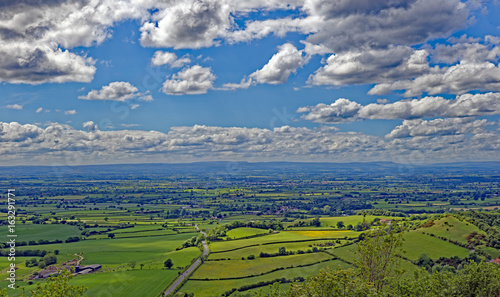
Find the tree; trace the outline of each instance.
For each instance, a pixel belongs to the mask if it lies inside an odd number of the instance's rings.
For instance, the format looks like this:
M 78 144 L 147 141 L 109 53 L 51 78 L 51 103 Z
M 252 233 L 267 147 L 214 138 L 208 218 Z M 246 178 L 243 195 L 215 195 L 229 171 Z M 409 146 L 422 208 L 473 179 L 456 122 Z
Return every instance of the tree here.
M 342 229 L 345 225 L 343 221 L 338 221 L 336 224 L 338 229 Z
M 142 263 L 140 265 L 142 271 L 144 265 L 146 265 Z
M 133 269 L 134 269 L 136 265 L 136 261 L 131 261 L 129 264 L 129 266 Z
M 282 246 L 282 247 L 279 248 L 279 253 L 278 251 L 279 255 L 287 255 L 286 248 Z
M 366 232 L 364 240 L 361 240 L 358 244 L 357 258 L 355 262 L 360 271 L 360 275 L 373 284 L 377 291 L 380 291 L 390 277 L 396 274 L 396 269 L 399 265 L 403 252 L 402 248 L 403 238 L 403 232 L 396 231 L 404 231 L 396 225 L 394 229 L 387 231 L 380 229 Z
M 415 264 L 421 267 L 425 267 L 429 272 L 434 265 L 434 263 L 432 260 L 426 253 L 420 255 Z
M 271 288 L 270 292 L 265 296 L 278 297 L 294 297 L 299 296 L 310 297 L 314 296 L 343 297 L 347 296 L 360 297 L 375 296 L 375 292 L 373 286 L 368 282 L 358 276 L 357 272 L 353 269 L 343 269 L 339 268 L 335 270 L 322 270 L 316 275 L 301 283 L 293 283 L 288 292 L 284 292 L 280 291 L 279 283 L 275 283 Z M 257 296 L 263 296 L 258 293 L 257 292 Z
M 167 259 L 164 263 L 164 266 L 168 269 L 170 269 L 174 265 L 171 259 Z
M 115 234 L 113 233 L 108 233 L 108 238 L 109 238 L 113 239 L 115 236 Z

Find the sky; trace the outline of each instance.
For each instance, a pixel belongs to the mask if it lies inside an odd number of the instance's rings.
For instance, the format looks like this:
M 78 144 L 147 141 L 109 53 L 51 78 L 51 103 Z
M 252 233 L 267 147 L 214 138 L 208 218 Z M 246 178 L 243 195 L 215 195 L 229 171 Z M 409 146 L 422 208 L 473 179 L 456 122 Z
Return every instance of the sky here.
M 196 162 L 200 161 L 391 162 L 410 164 L 474 161 L 500 161 L 500 1 L 418 0 L 249 0 L 81 1 L 49 0 L 0 1 L 0 165 L 56 165 L 71 166 L 92 164 Z

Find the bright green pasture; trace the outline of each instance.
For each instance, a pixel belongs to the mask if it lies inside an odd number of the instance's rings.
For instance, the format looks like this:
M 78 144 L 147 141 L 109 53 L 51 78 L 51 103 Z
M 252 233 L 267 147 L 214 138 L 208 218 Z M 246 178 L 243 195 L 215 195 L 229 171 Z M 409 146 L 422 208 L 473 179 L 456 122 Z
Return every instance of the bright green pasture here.
M 268 233 L 268 230 L 260 229 L 256 228 L 242 227 L 240 228 L 236 228 L 231 230 L 226 233 L 227 236 L 234 239 L 239 238 L 241 238 L 255 235 Z
M 330 249 L 326 252 L 337 257 L 340 259 L 353 263 L 356 256 L 356 252 L 358 249 L 356 244 L 352 244 L 350 245 L 336 248 Z
M 471 232 L 485 233 L 477 227 L 469 222 L 461 221 L 457 218 L 453 216 L 447 216 L 447 217 L 434 221 L 434 225 L 428 228 L 424 228 L 417 230 L 420 232 L 424 232 L 433 234 L 437 236 L 444 237 L 462 243 L 467 244 L 466 238 Z
M 230 250 L 249 246 L 254 245 L 259 245 L 267 243 L 284 242 L 299 241 L 303 240 L 320 239 L 322 238 L 295 234 L 291 232 L 281 231 L 281 232 L 274 234 L 254 238 L 237 240 L 223 241 L 217 241 L 211 243 L 211 251 L 214 252 L 226 251 Z M 343 233 L 339 232 L 339 236 L 335 237 L 325 237 L 328 238 L 344 238 Z
M 314 245 L 331 241 L 332 240 L 319 240 L 315 241 L 296 242 L 288 243 L 280 243 L 264 245 L 254 246 L 226 252 L 218 253 L 213 253 L 209 255 L 209 259 L 219 259 L 223 258 L 226 259 L 237 260 L 252 254 L 258 257 L 261 252 L 268 253 L 277 253 L 280 247 L 285 247 L 287 251 L 293 251 L 295 252 L 300 249 L 301 250 L 306 251 L 312 248 Z
M 262 281 L 268 281 L 280 278 L 292 279 L 299 276 L 304 277 L 312 276 L 318 273 L 322 269 L 330 268 L 334 269 L 338 267 L 339 265 L 344 268 L 349 268 L 349 265 L 339 260 L 332 260 L 305 267 L 300 267 L 276 271 L 271 273 L 260 276 L 244 278 L 245 279 L 228 280 L 216 281 L 218 280 L 204 281 L 198 281 L 190 280 L 183 285 L 180 290 L 182 292 L 194 293 L 196 297 L 217 296 L 221 296 L 224 292 L 229 290 L 232 288 L 237 288 L 246 285 L 258 283 Z
M 225 261 L 207 261 L 201 266 L 200 266 L 192 276 L 192 278 L 204 279 L 206 278 L 210 279 L 238 277 L 257 275 L 268 272 L 274 269 L 282 267 L 284 268 L 292 266 L 305 265 L 318 262 L 332 258 L 330 255 L 321 252 L 319 253 L 315 253 L 285 256 L 266 258 L 257 258 L 253 260 Z
M 403 249 L 408 252 L 404 256 L 412 260 L 416 260 L 421 254 L 426 253 L 429 257 L 433 259 L 437 259 L 441 257 L 451 257 L 456 256 L 463 258 L 469 255 L 469 250 L 465 248 L 456 245 L 440 239 L 433 237 L 417 232 L 409 232 L 404 235 L 405 240 L 403 244 Z
M 352 215 L 354 216 L 336 217 L 325 217 L 320 218 L 321 226 L 322 227 L 328 227 L 337 228 L 337 222 L 342 221 L 344 224 L 346 226 L 350 224 L 354 226 L 355 225 L 363 222 L 363 217 L 362 215 Z M 391 217 L 385 216 L 379 216 L 367 215 L 364 219 L 367 222 L 372 222 L 375 218 L 384 219 L 390 219 L 392 220 L 397 219 L 401 220 L 402 218 Z
M 70 255 L 83 252 L 85 259 L 83 264 L 100 264 L 104 265 L 115 264 L 113 265 L 125 264 L 134 260 L 138 263 L 145 261 L 155 260 L 158 256 L 163 256 L 166 252 L 173 251 L 187 239 L 197 235 L 196 233 L 187 233 L 183 234 L 162 236 L 131 238 L 123 238 L 92 240 L 83 240 L 79 242 L 47 245 L 37 245 L 37 249 L 53 250 L 58 249 L 62 255 L 66 254 Z M 19 249 L 33 249 L 29 247 L 19 247 Z
M 125 271 L 109 273 L 98 273 L 75 277 L 71 282 L 71 284 L 88 286 L 89 290 L 84 293 L 88 296 L 112 296 L 129 297 L 146 296 L 156 297 L 177 275 L 177 270 L 141 270 L 136 268 L 134 271 Z
M 37 241 L 41 239 L 50 240 L 54 240 L 58 239 L 63 241 L 71 236 L 79 236 L 81 232 L 78 227 L 64 224 L 22 224 L 18 223 L 15 230 L 17 235 L 16 241 L 20 242 L 33 240 Z M 9 229 L 5 228 L 1 228 L 0 236 L 6 237 L 6 231 Z
M 181 250 L 169 252 L 163 255 L 159 262 L 161 264 L 159 268 L 162 268 L 164 263 L 166 259 L 171 259 L 173 263 L 173 267 L 185 267 L 191 264 L 192 259 L 193 259 L 201 255 L 202 252 L 196 247 L 190 247 Z
M 141 270 L 136 268 L 136 270 L 115 272 L 100 272 L 92 274 L 75 276 L 69 283 L 73 285 L 83 285 L 88 288 L 84 293 L 88 297 L 100 296 L 109 296 L 132 297 L 142 296 L 147 297 L 156 297 L 164 289 L 168 286 L 168 285 L 177 275 L 178 270 Z M 21 289 L 12 290 L 8 289 L 8 295 L 11 297 L 17 297 L 23 293 Z M 19 282 L 20 285 L 25 287 L 26 292 L 32 290 L 36 287 L 36 283 L 32 285 L 28 286 L 23 282 Z
M 441 257 L 449 257 L 458 256 L 462 258 L 468 255 L 470 253 L 467 249 L 433 237 L 416 232 L 409 232 L 404 235 L 403 249 L 407 252 L 403 255 L 411 260 L 415 260 L 423 253 L 428 254 L 433 260 Z M 352 262 L 356 256 L 355 253 L 357 250 L 357 244 L 347 246 L 328 250 L 328 253 L 332 254 L 342 259 Z

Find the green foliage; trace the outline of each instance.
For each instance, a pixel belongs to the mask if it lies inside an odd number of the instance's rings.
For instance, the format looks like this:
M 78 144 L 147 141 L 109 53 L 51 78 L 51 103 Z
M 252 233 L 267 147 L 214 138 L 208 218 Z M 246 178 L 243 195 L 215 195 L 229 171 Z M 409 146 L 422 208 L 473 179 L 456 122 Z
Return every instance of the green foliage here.
M 45 284 L 38 283 L 36 288 L 30 292 L 29 297 L 78 297 L 85 296 L 83 293 L 88 289 L 84 286 L 69 285 L 69 281 L 72 277 L 69 271 L 64 270 L 57 276 L 48 278 Z M 22 297 L 26 297 L 23 294 Z
M 417 271 L 413 280 L 406 279 L 396 280 L 389 284 L 381 296 L 398 296 L 433 297 L 464 296 L 475 296 L 479 297 L 500 296 L 500 267 L 493 264 L 483 262 L 479 264 L 471 262 L 455 274 L 448 271 L 437 272 L 430 274 L 423 270 Z
M 283 246 L 279 248 L 278 254 L 281 255 L 287 255 L 287 252 L 285 247 Z
M 365 239 L 359 242 L 358 245 L 357 258 L 355 262 L 356 266 L 359 267 L 360 275 L 373 284 L 377 290 L 381 290 L 388 279 L 396 274 L 396 269 L 399 265 L 403 252 L 402 248 L 403 242 L 403 232 L 396 233 L 396 229 L 390 229 L 386 231 L 382 229 L 376 229 L 365 234 Z
M 170 269 L 173 265 L 173 261 L 171 259 L 167 259 L 164 263 L 164 267 L 167 267 L 165 268 Z

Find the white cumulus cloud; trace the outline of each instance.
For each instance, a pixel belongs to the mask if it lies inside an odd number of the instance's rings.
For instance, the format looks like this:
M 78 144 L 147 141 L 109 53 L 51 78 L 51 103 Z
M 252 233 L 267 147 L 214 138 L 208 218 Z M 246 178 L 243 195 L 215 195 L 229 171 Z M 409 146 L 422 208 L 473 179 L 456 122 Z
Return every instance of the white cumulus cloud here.
M 209 90 L 213 88 L 213 83 L 216 78 L 209 67 L 204 67 L 197 65 L 193 65 L 195 66 L 187 67 L 173 75 L 164 82 L 163 87 L 163 92 L 170 95 L 200 94 L 205 94 Z

